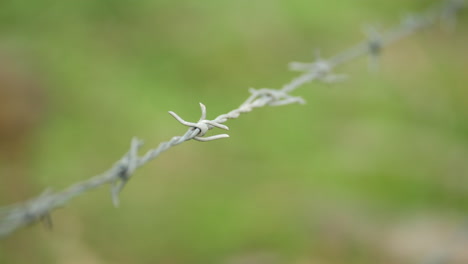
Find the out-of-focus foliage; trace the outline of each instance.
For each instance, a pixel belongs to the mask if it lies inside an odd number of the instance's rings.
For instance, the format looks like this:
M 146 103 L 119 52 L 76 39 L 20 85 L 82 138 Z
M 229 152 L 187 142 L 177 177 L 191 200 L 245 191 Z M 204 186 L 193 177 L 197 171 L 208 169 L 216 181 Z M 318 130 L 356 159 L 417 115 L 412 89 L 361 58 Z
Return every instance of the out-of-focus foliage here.
M 444 249 L 464 227 L 468 205 L 468 151 L 467 28 L 466 17 L 462 15 L 456 33 L 448 33 L 437 26 L 385 50 L 379 73 L 368 73 L 365 58 L 341 68 L 351 78 L 337 85 L 310 84 L 297 91 L 309 104 L 263 109 L 229 122 L 231 138 L 208 143 L 190 142 L 171 150 L 138 172 L 123 192 L 121 209 L 113 209 L 108 191 L 101 189 L 82 197 L 53 214 L 54 227 L 51 232 L 38 225 L 24 229 L 0 243 L 0 263 L 225 263 L 229 264 L 322 263 L 414 263 L 430 257 L 432 252 Z M 396 23 L 405 11 L 422 10 L 435 1 L 310 1 L 288 0 L 193 1 L 107 0 L 57 1 L 3 0 L 0 4 L 0 54 L 4 54 L 0 69 L 15 69 L 20 79 L 34 80 L 41 92 L 41 108 L 29 112 L 41 115 L 41 121 L 18 151 L 24 153 L 13 162 L 4 154 L 0 161 L 0 202 L 7 204 L 34 196 L 47 188 L 59 189 L 104 171 L 126 151 L 132 136 L 143 138 L 148 148 L 186 131 L 166 113 L 171 109 L 194 122 L 199 116 L 198 101 L 207 104 L 209 119 L 237 107 L 248 96 L 247 87 L 279 88 L 295 75 L 285 70 L 288 61 L 312 61 L 314 48 L 321 48 L 323 56 L 332 55 L 361 40 L 363 24 L 379 23 L 383 29 Z M 461 260 L 468 247 L 466 243 L 453 256 Z M 16 87 L 5 81 L 0 86 Z

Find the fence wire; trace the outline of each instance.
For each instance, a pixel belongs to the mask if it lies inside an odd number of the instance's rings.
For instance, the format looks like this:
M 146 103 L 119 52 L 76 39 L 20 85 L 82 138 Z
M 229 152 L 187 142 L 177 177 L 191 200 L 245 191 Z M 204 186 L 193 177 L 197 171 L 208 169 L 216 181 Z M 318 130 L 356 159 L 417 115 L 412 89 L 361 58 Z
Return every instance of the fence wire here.
M 129 151 L 107 171 L 84 181 L 75 184 L 61 191 L 55 192 L 48 190 L 39 196 L 28 201 L 0 208 L 0 238 L 5 238 L 17 229 L 42 220 L 48 225 L 52 224 L 50 215 L 52 211 L 65 205 L 72 199 L 94 189 L 107 184 L 111 184 L 111 195 L 113 203 L 117 208 L 119 204 L 119 194 L 138 168 L 144 165 L 169 149 L 192 139 L 204 142 L 230 137 L 226 134 L 220 134 L 204 138 L 205 133 L 214 128 L 229 129 L 224 123 L 231 119 L 238 118 L 241 114 L 250 112 L 257 108 L 269 106 L 279 106 L 298 103 L 304 105 L 305 99 L 293 96 L 289 93 L 308 83 L 315 81 L 320 81 L 330 83 L 341 81 L 346 77 L 332 72 L 336 67 L 349 62 L 357 58 L 367 55 L 374 61 L 378 58 L 384 48 L 419 31 L 440 23 L 453 29 L 459 12 L 464 6 L 464 0 L 448 0 L 424 13 L 407 16 L 397 27 L 383 33 L 371 29 L 366 40 L 329 59 L 323 59 L 318 53 L 316 60 L 310 63 L 304 63 L 294 62 L 289 65 L 291 70 L 300 71 L 301 74 L 279 89 L 250 89 L 251 96 L 237 108 L 212 120 L 206 120 L 206 107 L 200 102 L 201 116 L 197 122 L 188 122 L 173 112 L 169 112 L 174 118 L 182 124 L 189 127 L 188 131 L 182 136 L 176 136 L 165 142 L 160 143 L 158 147 L 150 150 L 141 156 L 137 153 L 144 142 L 137 138 L 132 138 Z

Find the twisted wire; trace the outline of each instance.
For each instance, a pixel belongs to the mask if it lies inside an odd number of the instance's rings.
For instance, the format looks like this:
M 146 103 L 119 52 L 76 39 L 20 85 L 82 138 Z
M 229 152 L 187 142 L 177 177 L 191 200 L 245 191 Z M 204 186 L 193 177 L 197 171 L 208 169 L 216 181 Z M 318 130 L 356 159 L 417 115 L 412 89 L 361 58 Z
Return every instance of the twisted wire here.
M 343 79 L 343 75 L 337 75 L 333 73 L 334 68 L 364 55 L 376 56 L 382 48 L 432 25 L 439 21 L 446 21 L 453 22 L 463 5 L 463 1 L 457 0 L 446 1 L 441 7 L 431 10 L 427 13 L 420 16 L 413 16 L 394 29 L 384 34 L 373 35 L 373 37 L 327 60 L 317 57 L 316 61 L 309 63 L 302 63 L 294 62 L 289 65 L 292 70 L 302 71 L 303 73 L 286 84 L 282 88 L 277 90 L 264 88 L 256 90 L 250 89 L 251 96 L 237 108 L 212 120 L 206 120 L 206 107 L 201 103 L 202 115 L 199 121 L 195 123 L 185 121 L 174 112 L 170 112 L 178 121 L 190 128 L 183 136 L 176 136 L 165 142 L 160 143 L 158 147 L 147 151 L 142 157 L 137 154 L 143 142 L 136 138 L 132 138 L 129 151 L 107 171 L 82 182 L 77 183 L 59 192 L 53 192 L 48 190 L 41 195 L 28 201 L 0 208 L 0 238 L 6 237 L 14 231 L 22 227 L 43 220 L 46 224 L 51 225 L 50 213 L 54 210 L 63 206 L 75 197 L 106 184 L 111 184 L 111 195 L 113 203 L 117 208 L 119 204 L 119 194 L 137 169 L 160 155 L 169 149 L 192 139 L 203 141 L 209 141 L 229 137 L 225 134 L 208 137 L 203 137 L 206 131 L 216 127 L 228 130 L 227 126 L 221 125 L 231 119 L 238 118 L 241 114 L 250 112 L 257 108 L 269 106 L 279 106 L 297 103 L 304 104 L 304 99 L 288 94 L 307 83 L 317 80 L 327 82 L 335 82 Z

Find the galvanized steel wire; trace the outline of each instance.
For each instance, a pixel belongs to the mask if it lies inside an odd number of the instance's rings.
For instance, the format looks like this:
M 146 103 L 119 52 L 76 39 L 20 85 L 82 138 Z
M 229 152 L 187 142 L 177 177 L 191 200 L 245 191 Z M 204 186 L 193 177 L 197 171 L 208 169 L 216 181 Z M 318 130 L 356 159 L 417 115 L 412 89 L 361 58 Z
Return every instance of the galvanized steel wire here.
M 230 137 L 226 134 L 204 137 L 206 132 L 214 128 L 229 129 L 223 124 L 230 119 L 238 118 L 241 114 L 250 112 L 257 108 L 269 106 L 279 106 L 297 103 L 304 104 L 305 100 L 300 97 L 293 96 L 289 93 L 308 83 L 313 81 L 334 82 L 343 80 L 346 76 L 334 74 L 333 70 L 338 66 L 349 62 L 357 58 L 367 55 L 375 58 L 380 55 L 382 49 L 421 30 L 441 22 L 452 25 L 463 6 L 463 1 L 457 0 L 450 0 L 424 14 L 409 16 L 400 25 L 385 33 L 372 32 L 368 39 L 357 45 L 348 49 L 329 59 L 323 59 L 319 55 L 313 63 L 300 63 L 294 62 L 290 64 L 290 69 L 303 72 L 280 89 L 250 89 L 251 96 L 237 108 L 212 120 L 206 120 L 206 107 L 200 103 L 202 113 L 200 119 L 196 122 L 189 122 L 184 120 L 174 112 L 168 112 L 182 124 L 189 127 L 188 131 L 182 136 L 176 136 L 165 142 L 160 143 L 158 147 L 147 151 L 142 157 L 137 153 L 144 142 L 136 138 L 132 138 L 129 151 L 107 171 L 82 182 L 77 183 L 61 191 L 56 192 L 48 191 L 37 197 L 22 203 L 0 208 L 0 238 L 6 237 L 14 231 L 22 227 L 41 220 L 51 223 L 50 218 L 50 212 L 67 204 L 70 200 L 91 190 L 107 184 L 111 184 L 111 197 L 115 206 L 119 206 L 119 194 L 138 168 L 144 165 L 169 149 L 192 139 L 200 141 L 209 141 Z

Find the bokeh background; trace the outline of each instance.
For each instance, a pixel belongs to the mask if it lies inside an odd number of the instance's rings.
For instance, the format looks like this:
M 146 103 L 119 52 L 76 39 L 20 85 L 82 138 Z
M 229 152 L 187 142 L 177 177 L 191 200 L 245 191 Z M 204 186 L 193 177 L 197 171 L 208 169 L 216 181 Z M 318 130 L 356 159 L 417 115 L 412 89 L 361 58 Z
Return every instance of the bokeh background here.
M 54 226 L 51 231 L 39 224 L 22 229 L 0 243 L 0 263 L 64 263 L 68 264 L 141 263 L 183 264 L 188 263 L 256 264 L 427 263 L 441 258 L 452 263 L 468 263 L 467 221 L 468 197 L 468 23 L 463 14 L 454 33 L 437 26 L 411 37 L 384 51 L 379 72 L 368 72 L 366 57 L 338 69 L 350 76 L 346 82 L 330 85 L 317 83 L 306 85 L 294 93 L 304 97 L 309 104 L 264 108 L 228 122 L 230 138 L 207 143 L 192 141 L 172 149 L 138 171 L 122 193 L 120 209 L 113 208 L 107 186 L 84 195 L 53 213 Z M 207 104 L 209 119 L 234 109 L 248 96 L 247 88 L 279 88 L 298 74 L 287 71 L 289 61 L 312 61 L 315 48 L 320 48 L 324 56 L 331 56 L 364 38 L 362 27 L 373 23 L 385 28 L 398 23 L 405 12 L 422 10 L 438 1 L 359 1 L 243 0 L 231 1 L 103 0 L 55 1 L 1 0 L 0 10 L 0 204 L 6 205 L 38 195 L 47 188 L 58 190 L 106 170 L 127 151 L 132 136 L 145 139 L 145 150 L 187 130 L 166 113 L 171 109 L 189 121 L 199 119 L 198 101 Z

